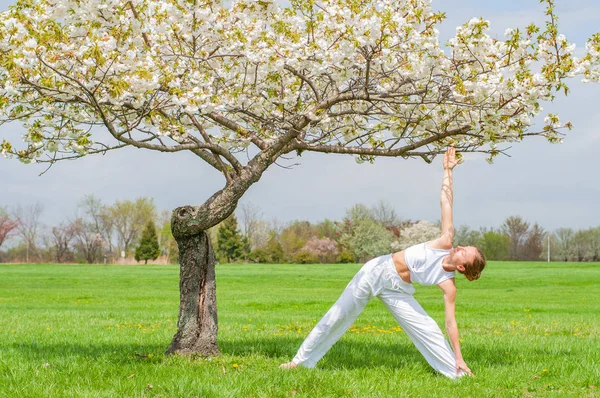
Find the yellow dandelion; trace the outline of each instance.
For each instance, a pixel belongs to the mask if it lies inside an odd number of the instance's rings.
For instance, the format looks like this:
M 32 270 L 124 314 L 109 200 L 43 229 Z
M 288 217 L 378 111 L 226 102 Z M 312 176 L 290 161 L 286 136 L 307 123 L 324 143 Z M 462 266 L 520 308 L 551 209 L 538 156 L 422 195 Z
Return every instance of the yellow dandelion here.
M 238 368 L 238 364 L 236 363 L 232 365 L 234 369 L 235 368 Z
M 46 330 L 49 331 L 52 329 L 49 327 L 47 327 Z
M 548 370 L 547 369 L 543 369 L 543 372 L 548 372 Z

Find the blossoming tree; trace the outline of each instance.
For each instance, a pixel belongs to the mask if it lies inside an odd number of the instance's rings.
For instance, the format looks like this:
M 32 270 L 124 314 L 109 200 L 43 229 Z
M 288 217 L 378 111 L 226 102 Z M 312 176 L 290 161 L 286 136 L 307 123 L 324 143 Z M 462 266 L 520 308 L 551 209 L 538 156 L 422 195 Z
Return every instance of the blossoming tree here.
M 180 248 L 181 290 L 178 330 L 170 346 L 169 352 L 216 354 L 217 319 L 213 252 L 205 231 L 231 214 L 242 196 L 281 155 L 308 151 L 355 155 L 360 162 L 382 156 L 421 157 L 428 162 L 450 144 L 462 152 L 479 151 L 494 156 L 503 150 L 499 144 L 519 141 L 528 136 L 541 136 L 554 143 L 560 140 L 563 126 L 556 115 L 548 115 L 539 131 L 532 128 L 532 119 L 542 111 L 541 102 L 551 101 L 559 90 L 567 91 L 566 78 L 577 75 L 589 80 L 599 80 L 600 34 L 590 38 L 583 58 L 573 56 L 574 47 L 558 31 L 552 0 L 546 0 L 547 25 L 507 31 L 505 41 L 488 36 L 489 22 L 476 18 L 457 28 L 456 35 L 444 46 L 439 44 L 437 26 L 445 16 L 432 10 L 428 0 L 293 0 L 284 9 L 270 0 L 240 0 L 226 6 L 214 0 L 19 0 L 0 16 L 0 123 L 17 121 L 27 128 L 21 144 L 3 139 L 1 153 L 24 161 L 49 163 L 130 147 L 166 152 L 190 151 L 223 175 L 224 187 L 198 206 L 184 206 L 173 210 L 172 229 Z

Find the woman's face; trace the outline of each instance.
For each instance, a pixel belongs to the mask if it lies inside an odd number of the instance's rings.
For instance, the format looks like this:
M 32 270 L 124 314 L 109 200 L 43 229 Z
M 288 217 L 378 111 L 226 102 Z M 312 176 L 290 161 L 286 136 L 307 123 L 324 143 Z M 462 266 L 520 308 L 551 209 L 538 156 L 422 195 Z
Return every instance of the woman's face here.
M 471 246 L 465 246 L 467 247 L 460 246 L 455 247 L 457 248 L 452 249 L 450 254 L 451 256 L 451 262 L 458 265 L 472 264 L 478 256 L 478 252 L 476 248 Z

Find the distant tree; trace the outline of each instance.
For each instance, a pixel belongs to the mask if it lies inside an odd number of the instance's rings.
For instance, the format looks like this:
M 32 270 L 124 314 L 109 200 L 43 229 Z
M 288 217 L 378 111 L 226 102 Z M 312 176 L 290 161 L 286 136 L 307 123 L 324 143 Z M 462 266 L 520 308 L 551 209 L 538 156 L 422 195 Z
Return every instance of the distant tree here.
M 509 237 L 510 241 L 509 252 L 508 256 L 510 260 L 519 260 L 523 259 L 524 253 L 523 254 L 525 243 L 529 233 L 529 224 L 523 220 L 520 216 L 509 216 L 504 222 L 501 229 L 504 234 Z
M 297 254 L 306 244 L 310 238 L 316 235 L 316 232 L 310 222 L 306 221 L 293 221 L 285 228 L 283 230 L 279 236 L 279 240 L 281 244 L 284 254 L 284 260 L 288 262 L 294 262 Z
M 260 247 L 262 248 L 257 248 L 251 251 L 248 256 L 248 261 L 252 263 L 270 263 L 268 256 L 264 248 Z
M 319 263 L 334 263 L 339 251 L 337 242 L 330 238 L 326 237 L 320 239 L 316 237 L 311 237 L 301 251 L 308 253 L 316 258 Z
M 577 261 L 596 261 L 600 260 L 600 228 L 591 228 L 589 229 L 576 231 L 572 240 L 572 246 L 574 257 Z
M 543 242 L 546 236 L 546 232 L 544 230 L 539 224 L 535 223 L 529 230 L 527 237 L 524 243 L 523 248 L 522 259 L 529 261 L 537 261 L 541 260 L 541 256 L 543 251 Z
M 592 256 L 591 261 L 595 262 L 600 261 L 600 227 L 595 227 L 597 228 L 590 228 L 590 234 L 591 250 Z
M 585 230 L 577 230 L 574 235 L 572 241 L 573 245 L 572 246 L 574 259 L 579 262 L 586 261 L 589 256 L 589 237 Z
M 279 241 L 276 233 L 272 231 L 268 240 L 267 241 L 266 245 L 263 246 L 256 249 L 251 252 L 249 257 L 250 261 L 262 263 L 271 263 L 275 264 L 282 263 L 284 259 L 284 252 L 282 246 Z
M 133 201 L 129 200 L 117 201 L 107 209 L 117 234 L 119 249 L 128 254 L 135 245 L 139 238 L 142 230 L 147 223 L 156 219 L 156 207 L 152 198 L 140 197 Z
M 343 248 L 340 253 L 336 259 L 337 264 L 338 263 L 354 263 L 357 261 L 356 256 L 353 251 L 347 248 Z
M 78 205 L 79 221 L 75 221 L 75 235 L 79 243 L 79 247 L 84 253 L 87 262 L 92 263 L 99 262 L 102 258 L 112 255 L 112 245 L 111 240 L 113 225 L 113 221 L 108 212 L 108 207 L 103 204 L 101 200 L 93 195 L 85 195 Z
M 160 254 L 160 248 L 156 231 L 156 227 L 153 221 L 151 220 L 147 222 L 147 223 L 143 231 L 138 245 L 135 250 L 135 260 L 139 262 L 139 261 L 144 260 L 146 265 L 149 259 L 156 260 Z
M 24 262 L 27 254 L 27 244 L 21 239 L 17 239 L 14 244 L 7 248 L 5 252 L 0 252 L 2 256 L 2 262 L 17 262 L 21 263 Z
M 314 254 L 310 252 L 303 249 L 296 253 L 296 254 L 293 260 L 293 263 L 298 264 L 315 264 L 320 262 L 318 257 Z
M 11 218 L 5 208 L 0 207 L 0 248 L 5 240 L 11 236 L 17 233 L 18 224 L 17 220 Z
M 369 219 L 373 221 L 377 222 L 373 214 L 373 211 L 367 206 L 361 203 L 358 203 L 347 209 L 344 219 L 353 222 L 357 222 L 363 219 Z
M 321 239 L 326 238 L 335 239 L 339 232 L 335 222 L 326 218 L 325 220 L 320 222 L 314 226 L 314 230 L 317 237 Z
M 338 226 L 340 232 L 339 243 L 343 246 L 342 251 L 345 249 L 353 253 L 356 257 L 356 261 L 363 261 L 390 252 L 394 235 L 383 226 L 375 220 L 372 210 L 363 204 L 358 203 L 346 210 L 345 216 Z
M 41 215 L 43 212 L 43 205 L 39 203 L 35 203 L 37 204 L 24 207 L 19 204 L 13 211 L 13 219 L 17 221 L 17 230 L 18 234 L 21 238 L 26 246 L 26 262 L 30 262 L 30 257 L 34 256 L 39 262 L 40 258 L 40 254 L 38 250 L 38 239 L 42 226 L 40 220 Z
M 172 234 L 171 227 L 171 217 L 170 212 L 165 210 L 161 213 L 160 220 L 160 227 L 159 242 L 161 249 L 161 253 L 167 256 L 169 263 L 178 263 L 178 258 L 179 252 L 177 244 Z
M 283 248 L 276 235 L 272 234 L 266 244 L 265 249 L 269 257 L 269 262 L 274 263 L 280 263 L 284 261 L 285 256 Z
M 265 220 L 258 220 L 254 225 L 252 233 L 252 242 L 249 241 L 251 251 L 252 250 L 265 246 L 270 238 L 272 230 L 269 222 Z
M 392 243 L 392 249 L 395 251 L 403 250 L 411 246 L 438 238 L 441 232 L 439 226 L 423 220 L 415 223 L 405 228 L 400 231 L 400 236 L 396 241 Z
M 219 258 L 227 262 L 231 262 L 243 258 L 245 255 L 245 251 L 247 248 L 247 242 L 239 231 L 236 217 L 232 214 L 219 225 L 217 232 L 217 254 Z
M 52 235 L 51 237 L 55 254 L 55 261 L 58 263 L 62 263 L 70 251 L 70 245 L 75 236 L 75 228 L 73 224 L 66 224 L 62 223 L 57 226 L 52 228 Z
M 509 237 L 503 233 L 492 230 L 482 230 L 482 238 L 480 247 L 488 260 L 502 261 L 508 259 L 511 241 Z
M 100 259 L 103 242 L 103 238 L 101 234 L 95 230 L 95 228 L 93 224 L 80 217 L 74 220 L 71 224 L 75 239 L 75 246 L 77 250 L 83 254 L 84 259 L 90 264 L 97 262 Z
M 385 227 L 391 227 L 395 226 L 400 222 L 394 208 L 388 201 L 381 200 L 377 203 L 371 207 L 371 213 L 376 222 L 380 224 Z
M 553 232 L 548 234 L 546 240 L 547 238 L 547 244 L 549 241 L 550 251 L 550 260 L 553 261 L 568 261 L 561 257 L 560 249 L 560 245 L 558 239 L 556 235 L 556 231 Z
M 259 246 L 255 241 L 256 241 L 258 230 L 262 221 L 262 212 L 258 206 L 252 203 L 251 202 L 240 204 L 236 212 L 241 216 L 239 218 L 241 222 L 242 226 L 242 233 L 246 238 L 251 248 L 255 248 Z
M 478 247 L 481 245 L 482 231 L 470 229 L 467 225 L 461 225 L 455 228 L 453 243 L 454 246 L 474 246 Z
M 358 261 L 364 261 L 371 258 L 388 253 L 391 251 L 391 244 L 394 238 L 393 234 L 384 227 L 371 219 L 363 218 L 354 223 L 350 231 L 344 232 L 340 238 L 341 244 L 352 251 L 356 256 Z
M 283 232 L 285 225 L 281 221 L 276 218 L 272 218 L 270 222 L 270 231 L 274 233 L 278 236 Z M 271 236 L 270 234 L 269 237 Z
M 116 233 L 118 249 L 120 251 L 124 251 L 127 256 L 131 249 L 133 241 L 139 231 L 139 223 L 134 226 L 135 212 L 135 204 L 129 200 L 122 201 L 117 201 L 107 209 Z
M 554 257 L 562 261 L 568 261 L 574 256 L 573 249 L 573 240 L 575 233 L 572 228 L 559 228 L 554 232 L 555 242 L 556 242 L 555 249 L 552 253 Z

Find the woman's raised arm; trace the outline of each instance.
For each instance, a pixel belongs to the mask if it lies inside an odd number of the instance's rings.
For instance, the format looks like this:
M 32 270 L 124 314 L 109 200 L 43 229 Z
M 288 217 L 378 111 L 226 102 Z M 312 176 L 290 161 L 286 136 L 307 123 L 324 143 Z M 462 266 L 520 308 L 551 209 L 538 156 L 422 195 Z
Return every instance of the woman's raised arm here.
M 444 170 L 441 191 L 441 197 L 440 201 L 441 209 L 441 234 L 440 238 L 428 243 L 428 246 L 439 249 L 448 249 L 452 248 L 452 242 L 454 233 L 452 209 L 453 203 L 453 169 L 458 163 L 456 156 L 455 148 L 451 147 L 445 153 L 443 161 L 443 166 Z

